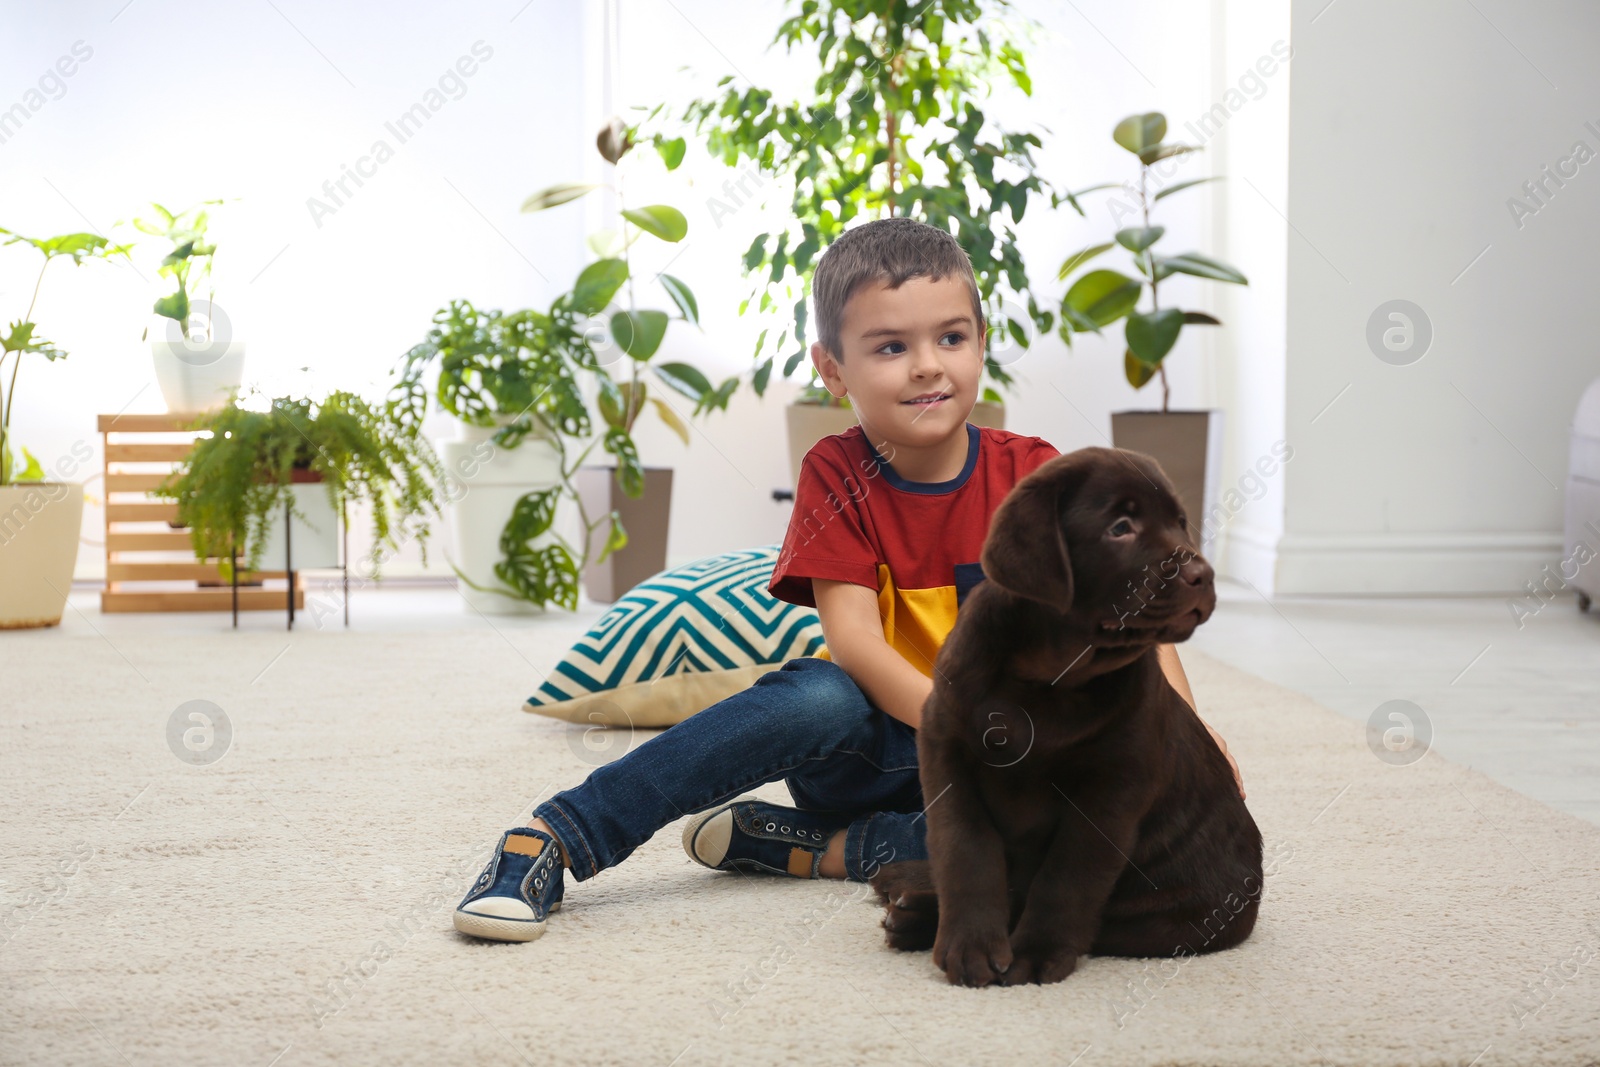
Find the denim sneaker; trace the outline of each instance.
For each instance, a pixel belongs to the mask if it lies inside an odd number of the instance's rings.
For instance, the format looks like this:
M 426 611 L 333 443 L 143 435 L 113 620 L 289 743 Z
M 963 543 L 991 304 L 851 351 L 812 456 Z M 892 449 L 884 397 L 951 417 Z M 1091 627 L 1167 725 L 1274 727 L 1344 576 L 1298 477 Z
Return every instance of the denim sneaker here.
M 524 826 L 504 832 L 495 853 L 453 914 L 456 930 L 483 939 L 526 942 L 541 936 L 548 915 L 558 910 L 564 893 L 564 869 L 555 839 L 542 831 Z
M 837 811 L 805 811 L 766 803 L 747 795 L 697 814 L 686 825 L 682 835 L 685 851 L 698 862 L 715 870 L 761 872 L 787 875 L 798 878 L 818 878 L 820 864 L 833 833 L 848 826 L 853 817 Z

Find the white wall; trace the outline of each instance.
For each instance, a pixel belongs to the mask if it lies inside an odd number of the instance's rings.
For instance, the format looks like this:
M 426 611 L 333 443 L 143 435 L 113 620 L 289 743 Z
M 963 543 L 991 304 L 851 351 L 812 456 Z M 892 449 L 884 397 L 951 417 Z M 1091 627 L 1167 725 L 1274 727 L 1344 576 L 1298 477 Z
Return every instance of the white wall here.
M 311 4 L 296 0 L 238 6 L 167 0 L 137 0 L 131 5 L 7 5 L 0 51 L 0 107 L 10 107 L 79 39 L 94 52 L 0 149 L 0 225 L 38 235 L 91 228 L 125 240 L 137 235 L 123 221 L 153 198 L 175 208 L 209 196 L 241 197 L 216 215 L 218 297 L 249 346 L 247 377 L 270 393 L 350 388 L 380 397 L 395 361 L 425 334 L 432 311 L 455 296 L 503 308 L 548 304 L 589 258 L 582 236 L 615 208 L 605 197 L 533 217 L 517 211 L 526 195 L 553 182 L 602 178 L 592 146 L 597 118 L 605 113 L 599 3 Z M 1133 159 L 1109 140 L 1112 126 L 1127 114 L 1156 108 L 1169 114 L 1175 132 L 1218 100 L 1206 6 L 1169 0 L 1135 6 L 1095 0 L 1063 6 L 1037 1 L 1018 5 L 1046 25 L 1028 52 L 1034 96 L 1001 88 L 985 110 L 1009 129 L 1033 129 L 1045 143 L 1035 154 L 1044 178 L 1069 189 L 1137 175 Z M 48 464 L 87 440 L 100 467 L 96 413 L 163 409 L 140 337 L 159 287 L 153 243 L 130 268 L 96 264 L 48 278 L 35 318 L 73 356 L 61 365 L 29 364 L 14 430 Z M 757 400 L 747 386 L 727 412 L 696 420 L 689 448 L 648 415 L 635 428 L 646 463 L 676 468 L 670 561 L 781 539 L 789 509 L 769 496 L 788 481 L 780 411 L 804 377 Z M 800 94 L 814 75 L 812 49 L 768 48 L 785 4 L 622 0 L 614 98 L 617 108 L 707 93 L 723 74 Z M 748 369 L 759 322 L 735 313 L 749 289 L 736 258 L 765 225 L 761 207 L 747 203 L 718 225 L 709 201 L 739 178 L 692 144 L 688 162 L 672 175 L 646 157 L 625 176 L 628 203 L 672 202 L 689 216 L 690 239 L 675 249 L 636 244 L 640 271 L 669 268 L 700 295 L 704 333 L 673 324 L 663 356 L 697 363 L 714 379 Z M 1010 429 L 1046 437 L 1063 450 L 1109 442 L 1110 411 L 1161 406 L 1156 386 L 1135 393 L 1122 378 L 1120 328 L 1071 350 L 1047 336 L 1013 366 L 1022 386 L 1007 396 Z M 1266 370 L 1226 374 L 1219 339 L 1235 332 L 1263 367 L 1270 362 L 1272 329 L 1253 304 L 1223 305 L 1229 287 L 1180 276 L 1163 285 L 1164 301 L 1214 311 L 1230 323 L 1225 331 L 1188 330 L 1169 362 L 1175 409 L 1248 403 L 1232 414 L 1235 426 L 1272 410 Z M 478 40 L 494 51 L 416 134 L 383 165 L 317 226 L 306 203 L 386 137 L 385 123 L 419 102 Z M 1106 192 L 1088 195 L 1089 218 L 1033 206 L 1016 229 L 1039 290 L 1057 298 L 1056 269 L 1067 254 L 1116 230 Z M 1208 193 L 1196 189 L 1160 203 L 1168 250 L 1196 248 L 1231 259 L 1252 278 L 1251 301 L 1281 272 L 1281 241 L 1218 245 L 1208 222 Z M 20 317 L 33 282 L 29 257 L 15 247 L 0 252 L 0 314 Z M 88 508 L 79 576 L 101 574 L 99 507 Z M 1209 149 L 1183 161 L 1172 181 L 1228 169 Z M 1277 82 L 1235 122 L 1264 122 L 1283 92 Z M 1243 34 L 1229 61 L 1261 55 L 1271 34 Z M 1248 466 L 1270 425 L 1236 447 L 1230 469 Z M 1253 504 L 1233 520 L 1270 526 L 1268 507 Z M 781 217 L 788 197 L 768 188 L 767 209 Z M 414 545 L 388 573 L 417 569 Z M 642 305 L 669 307 L 660 291 L 639 294 Z M 1116 251 L 1104 263 L 1128 270 L 1127 256 Z M 686 401 L 658 388 L 686 416 Z
M 1514 593 L 1562 554 L 1562 496 L 1570 419 L 1579 394 L 1600 368 L 1586 314 L 1593 301 L 1595 247 L 1600 240 L 1600 163 L 1583 164 L 1534 214 L 1517 221 L 1507 205 L 1515 197 L 1533 205 L 1522 187 L 1584 143 L 1589 158 L 1600 149 L 1600 7 L 1575 0 L 1528 4 L 1481 0 L 1466 5 L 1440 0 L 1296 0 L 1292 6 L 1294 52 L 1288 166 L 1287 427 L 1296 454 L 1286 469 L 1286 516 L 1277 574 L 1280 592 Z M 1394 298 L 1420 305 L 1434 331 L 1430 349 L 1414 363 L 1398 367 L 1376 358 L 1365 337 L 1371 315 Z
M 1285 429 L 1285 296 L 1288 121 L 1292 79 L 1299 60 L 1289 29 L 1287 8 L 1277 0 L 1212 0 L 1211 43 L 1214 59 L 1207 107 L 1185 126 L 1191 143 L 1203 142 L 1222 181 L 1209 183 L 1212 211 L 1207 247 L 1247 275 L 1249 286 L 1215 285 L 1212 308 L 1225 325 L 1205 332 L 1213 344 L 1216 388 L 1211 401 L 1223 411 L 1227 429 L 1216 519 L 1226 533 L 1217 569 L 1267 592 L 1273 588 L 1276 547 L 1282 535 L 1285 482 L 1298 459 L 1298 442 Z

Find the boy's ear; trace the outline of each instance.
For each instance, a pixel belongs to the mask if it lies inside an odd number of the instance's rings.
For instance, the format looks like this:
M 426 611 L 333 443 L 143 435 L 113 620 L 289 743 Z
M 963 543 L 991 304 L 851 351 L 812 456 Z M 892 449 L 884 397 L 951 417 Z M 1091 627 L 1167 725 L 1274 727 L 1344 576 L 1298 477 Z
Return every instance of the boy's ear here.
M 814 342 L 810 351 L 813 364 L 829 392 L 836 397 L 843 397 L 847 392 L 844 383 L 837 370 L 837 366 L 826 348 L 819 342 Z
M 1016 595 L 1041 602 L 1064 614 L 1071 610 L 1074 593 L 1071 562 L 1061 520 L 1063 506 L 1082 485 L 1088 472 L 1084 456 L 1077 453 L 1051 458 L 1017 483 L 994 513 L 980 559 L 985 578 Z

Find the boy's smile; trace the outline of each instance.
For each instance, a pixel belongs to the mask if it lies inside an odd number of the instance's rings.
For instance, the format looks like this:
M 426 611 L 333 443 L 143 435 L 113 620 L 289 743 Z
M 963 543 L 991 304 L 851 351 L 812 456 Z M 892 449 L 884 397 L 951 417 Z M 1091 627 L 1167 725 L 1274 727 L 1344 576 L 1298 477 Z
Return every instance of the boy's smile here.
M 917 482 L 941 482 L 957 477 L 965 464 L 967 448 L 966 421 L 976 401 L 985 348 L 985 332 L 973 319 L 971 291 L 961 279 L 951 275 L 937 281 L 922 276 L 909 279 L 897 290 L 878 280 L 857 290 L 846 304 L 840 328 L 843 361 L 835 360 L 819 342 L 812 345 L 812 359 L 831 394 L 848 394 L 867 438 L 900 477 Z

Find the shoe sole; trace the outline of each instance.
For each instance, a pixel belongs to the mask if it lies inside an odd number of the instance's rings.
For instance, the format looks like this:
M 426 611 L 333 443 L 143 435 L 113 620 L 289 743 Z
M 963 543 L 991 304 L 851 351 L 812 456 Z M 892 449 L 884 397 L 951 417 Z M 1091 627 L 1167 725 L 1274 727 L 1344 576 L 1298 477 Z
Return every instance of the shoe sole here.
M 537 939 L 543 934 L 546 923 L 486 916 L 457 909 L 453 916 L 454 927 L 459 932 L 483 939 L 512 942 L 529 942 Z M 550 909 L 551 914 L 558 912 L 562 903 L 558 901 Z
M 704 844 L 710 850 L 720 851 L 720 857 L 725 858 L 731 839 L 731 825 L 727 836 L 718 835 L 714 832 L 702 839 L 701 832 L 711 820 L 725 813 L 735 804 L 760 798 L 751 794 L 736 798 L 693 816 L 685 826 L 682 836 L 683 846 L 688 855 L 697 862 L 711 869 L 719 869 L 716 863 L 708 862 L 697 849 L 697 845 Z

